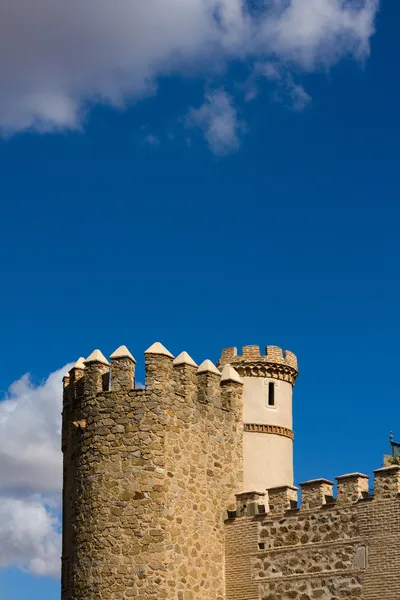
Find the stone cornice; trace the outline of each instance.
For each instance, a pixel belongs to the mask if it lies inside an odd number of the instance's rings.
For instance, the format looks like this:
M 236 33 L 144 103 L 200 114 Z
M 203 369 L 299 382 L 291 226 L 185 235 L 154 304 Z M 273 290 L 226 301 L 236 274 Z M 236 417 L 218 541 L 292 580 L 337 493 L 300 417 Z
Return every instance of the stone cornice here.
M 261 433 L 277 435 L 281 436 L 286 437 L 292 440 L 294 439 L 294 432 L 290 429 L 275 425 L 261 424 L 250 424 L 244 423 L 244 431 L 247 432 Z

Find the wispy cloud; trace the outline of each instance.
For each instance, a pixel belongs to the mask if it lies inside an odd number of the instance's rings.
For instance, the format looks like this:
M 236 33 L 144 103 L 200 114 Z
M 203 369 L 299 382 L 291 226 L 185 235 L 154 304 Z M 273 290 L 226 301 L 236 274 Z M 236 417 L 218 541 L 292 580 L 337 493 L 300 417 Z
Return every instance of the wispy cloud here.
M 143 140 L 145 144 L 155 147 L 160 145 L 160 140 L 157 136 L 150 134 L 149 134 Z
M 258 11 L 249 8 L 253 4 L 245 0 L 147 0 L 143 2 L 128 2 L 124 0 L 71 0 L 64 2 L 53 0 L 14 0 L 0 5 L 0 79 L 3 85 L 0 100 L 0 130 L 5 134 L 23 130 L 51 131 L 67 128 L 80 128 L 92 103 L 101 102 L 120 107 L 146 94 L 155 93 L 157 77 L 164 74 L 196 72 L 207 74 L 213 86 L 214 66 L 237 60 L 264 61 L 275 60 L 308 71 L 328 68 L 345 56 L 363 60 L 368 56 L 379 0 L 266 0 Z M 300 101 L 301 89 L 296 91 Z
M 217 90 L 207 94 L 203 105 L 198 108 L 191 108 L 186 119 L 186 123 L 188 127 L 197 127 L 202 131 L 207 142 L 212 152 L 217 155 L 225 155 L 233 152 L 237 150 L 239 146 L 239 134 L 244 128 L 244 124 L 239 120 L 236 108 L 234 107 L 233 100 L 224 90 Z
M 12 384 L 5 399 L 0 402 L 0 567 L 12 566 L 27 570 L 37 575 L 48 575 L 59 576 L 61 543 L 60 526 L 58 517 L 60 510 L 60 495 L 62 483 L 62 460 L 60 446 L 62 374 L 72 365 L 68 365 L 64 368 L 52 374 L 41 385 L 35 386 L 27 374 Z
M 253 100 L 259 93 L 259 82 L 263 79 L 273 83 L 272 90 L 270 97 L 274 101 L 279 102 L 296 111 L 301 111 L 312 101 L 311 97 L 301 84 L 295 82 L 294 78 L 290 71 L 284 66 L 278 63 L 269 62 L 257 63 L 254 67 L 252 72 L 244 87 L 246 94 L 245 99 L 248 101 Z

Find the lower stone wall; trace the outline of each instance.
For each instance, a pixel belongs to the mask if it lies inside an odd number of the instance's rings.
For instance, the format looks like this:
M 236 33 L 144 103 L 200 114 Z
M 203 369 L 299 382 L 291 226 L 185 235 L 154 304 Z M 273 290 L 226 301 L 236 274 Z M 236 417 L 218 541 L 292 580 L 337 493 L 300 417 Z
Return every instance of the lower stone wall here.
M 358 557 L 363 548 L 360 538 L 356 505 L 337 507 L 333 505 L 327 505 L 317 510 L 300 510 L 290 511 L 284 519 L 281 515 L 264 519 L 260 524 L 259 537 L 260 541 L 265 544 L 265 550 L 252 558 L 252 577 L 259 582 L 260 597 L 264 600 L 335 600 L 339 598 L 362 598 L 362 582 L 360 568 L 366 567 Z
M 365 546 L 360 546 L 358 542 L 349 544 L 333 542 L 329 544 L 317 544 L 310 547 L 290 548 L 292 549 L 285 548 L 274 551 L 270 551 L 261 556 L 252 559 L 253 572 L 256 579 L 287 577 L 308 574 L 317 574 L 323 572 L 341 571 L 354 569 L 356 564 L 360 562 L 359 558 L 365 550 Z
M 359 599 L 363 598 L 362 593 L 362 584 L 361 577 L 355 574 L 353 575 L 344 574 L 339 576 L 333 576 L 300 578 L 264 584 L 260 586 L 260 597 L 264 600 L 279 600 L 283 599 L 304 600 L 316 600 Z
M 226 523 L 227 600 L 352 600 L 400 600 L 400 498 L 382 499 L 370 498 L 346 505 L 334 503 L 311 510 L 302 509 L 288 510 L 285 514 L 245 516 L 230 520 Z

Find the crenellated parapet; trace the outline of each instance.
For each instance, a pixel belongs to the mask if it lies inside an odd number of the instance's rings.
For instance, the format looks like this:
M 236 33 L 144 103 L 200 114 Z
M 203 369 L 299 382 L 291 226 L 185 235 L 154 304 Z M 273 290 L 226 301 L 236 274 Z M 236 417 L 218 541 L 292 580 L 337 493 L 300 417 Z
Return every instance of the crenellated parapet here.
M 400 499 L 400 466 L 393 465 L 374 470 L 374 480 L 373 491 L 369 491 L 369 476 L 358 472 L 337 476 L 337 496 L 333 495 L 334 482 L 326 479 L 314 479 L 299 484 L 301 489 L 301 503 L 298 504 L 298 487 L 287 485 L 269 489 L 265 492 L 246 492 L 237 495 L 237 506 L 236 513 L 231 513 L 229 518 L 250 515 L 242 509 L 244 501 L 251 497 L 253 503 L 262 504 L 259 500 L 263 497 L 262 505 L 267 508 L 261 512 L 268 514 L 284 514 L 288 511 L 316 511 L 325 508 L 356 504 L 365 501 L 375 503 L 386 500 Z M 253 516 L 258 511 L 252 510 Z
M 228 410 L 236 408 L 232 399 L 232 390 L 243 385 L 240 375 L 232 366 L 226 365 L 221 371 L 209 360 L 205 360 L 199 367 L 193 360 L 186 351 L 175 357 L 159 343 L 154 343 L 145 353 L 146 374 L 145 379 L 145 390 L 150 393 L 158 389 L 168 381 L 170 389 L 168 391 L 180 396 L 185 396 L 189 390 L 200 404 L 208 404 L 224 410 Z M 115 352 L 110 355 L 110 363 L 99 349 L 94 350 L 87 359 L 81 357 L 63 380 L 64 384 L 64 404 L 69 405 L 75 401 L 81 396 L 94 396 L 105 393 L 129 392 L 132 396 L 136 392 L 135 385 L 135 370 L 136 360 L 125 346 L 121 346 Z
M 242 354 L 238 356 L 237 347 L 231 347 L 223 349 L 218 365 L 219 366 L 230 364 L 235 368 L 242 377 L 259 377 L 279 379 L 294 384 L 298 374 L 298 365 L 296 355 L 292 352 L 287 350 L 283 351 L 279 346 L 267 346 L 263 355 L 260 352 L 260 347 L 256 345 L 249 345 L 242 348 Z

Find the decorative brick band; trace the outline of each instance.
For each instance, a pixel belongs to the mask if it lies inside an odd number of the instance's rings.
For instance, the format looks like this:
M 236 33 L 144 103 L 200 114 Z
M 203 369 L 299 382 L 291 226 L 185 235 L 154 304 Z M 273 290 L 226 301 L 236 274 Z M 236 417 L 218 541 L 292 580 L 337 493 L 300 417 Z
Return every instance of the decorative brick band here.
M 255 377 L 272 378 L 289 382 L 294 385 L 298 373 L 297 370 L 287 365 L 269 362 L 267 358 L 261 357 L 259 360 L 250 362 L 245 362 L 240 357 L 232 360 L 230 364 L 236 369 L 241 377 Z
M 273 425 L 261 424 L 244 424 L 244 431 L 249 432 L 272 434 L 283 436 L 288 438 L 292 440 L 294 439 L 294 433 L 292 430 L 282 427 Z

